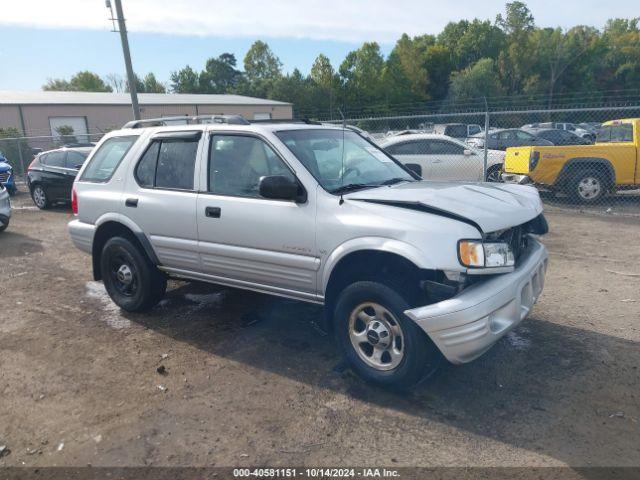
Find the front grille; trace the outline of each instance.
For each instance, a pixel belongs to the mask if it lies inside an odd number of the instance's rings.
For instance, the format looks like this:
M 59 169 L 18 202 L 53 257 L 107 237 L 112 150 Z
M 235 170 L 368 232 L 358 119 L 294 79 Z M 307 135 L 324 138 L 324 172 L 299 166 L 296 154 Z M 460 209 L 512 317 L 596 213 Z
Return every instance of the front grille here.
M 4 183 L 8 181 L 10 176 L 11 175 L 7 172 L 1 172 L 0 175 L 0 183 Z

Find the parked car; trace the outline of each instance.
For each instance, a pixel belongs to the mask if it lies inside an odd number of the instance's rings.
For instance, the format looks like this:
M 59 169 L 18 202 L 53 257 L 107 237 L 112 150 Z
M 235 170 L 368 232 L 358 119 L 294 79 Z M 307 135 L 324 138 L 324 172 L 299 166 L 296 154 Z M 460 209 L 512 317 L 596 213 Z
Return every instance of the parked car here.
M 11 204 L 8 191 L 4 185 L 0 184 L 0 232 L 2 232 L 8 228 L 10 222 L 11 214 Z
M 406 165 L 415 164 L 420 166 L 420 174 L 425 180 L 467 181 L 483 181 L 484 152 L 471 147 L 460 141 L 443 135 L 431 134 L 410 134 L 399 137 L 386 138 L 380 145 L 385 151 Z M 500 181 L 505 153 L 497 150 L 489 150 L 487 160 L 487 181 Z
M 488 142 L 487 149 L 504 150 L 510 147 L 528 145 L 551 146 L 554 144 L 546 140 L 538 137 L 522 129 L 496 129 L 491 131 L 487 136 Z M 484 132 L 481 134 L 472 136 L 467 139 L 467 144 L 480 149 L 484 148 L 485 138 Z
M 483 131 L 480 125 L 474 124 L 452 123 L 446 124 L 436 124 L 433 128 L 433 133 L 439 134 L 458 139 L 464 139 L 471 136 L 479 134 Z
M 587 145 L 592 143 L 589 139 L 581 137 L 572 132 L 567 130 L 551 129 L 546 129 L 543 128 L 539 129 L 529 129 L 528 131 L 538 137 L 549 141 L 556 145 Z
M 4 186 L 7 189 L 8 193 L 12 195 L 16 193 L 17 189 L 15 182 L 15 177 L 13 173 L 13 167 L 9 164 L 7 159 L 0 153 L 0 184 Z
M 93 147 L 84 147 L 64 148 L 52 150 L 41 153 L 29 164 L 27 175 L 27 185 L 36 206 L 41 209 L 47 209 L 52 203 L 61 202 L 70 202 L 73 183 L 78 172 L 91 151 Z
M 92 255 L 94 278 L 103 281 L 110 298 L 125 311 L 140 312 L 155 306 L 165 293 L 167 278 L 175 277 L 227 285 L 323 305 L 327 314 L 324 327 L 334 332 L 351 368 L 365 379 L 384 385 L 408 387 L 432 372 L 441 354 L 453 363 L 464 363 L 476 358 L 523 320 L 541 293 L 547 262 L 546 248 L 533 235 L 547 232 L 539 194 L 534 188 L 517 185 L 424 182 L 374 144 L 352 130 L 331 126 L 290 123 L 252 124 L 234 117 L 215 117 L 229 122 L 143 128 L 148 121 L 135 121 L 105 135 L 80 171 L 74 184 L 72 205 L 76 218 L 68 224 L 73 244 Z
M 569 131 L 574 133 L 578 136 L 589 140 L 592 144 L 595 140 L 595 131 L 592 129 L 587 129 L 579 127 L 572 123 L 568 122 L 542 122 L 540 123 L 535 123 L 526 125 L 521 128 L 526 129 L 536 129 L 540 128 L 551 129 L 556 129 Z
M 554 191 L 567 194 L 579 202 L 586 204 L 593 204 L 598 202 L 609 192 L 640 187 L 640 119 L 626 119 L 611 121 L 604 123 L 598 133 L 595 145 L 509 148 L 506 153 L 504 180 L 509 182 L 538 184 Z

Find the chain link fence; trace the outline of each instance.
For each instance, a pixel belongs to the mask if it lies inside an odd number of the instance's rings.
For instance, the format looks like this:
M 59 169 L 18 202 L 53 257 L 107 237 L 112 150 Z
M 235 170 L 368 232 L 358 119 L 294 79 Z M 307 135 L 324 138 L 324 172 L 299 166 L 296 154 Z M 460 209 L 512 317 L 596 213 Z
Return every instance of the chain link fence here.
M 344 119 L 344 123 L 362 129 L 375 142 L 399 160 L 421 171 L 423 178 L 436 181 L 471 181 L 510 182 L 535 185 L 548 206 L 595 212 L 640 215 L 640 163 L 638 122 L 623 120 L 640 117 L 640 105 L 615 107 L 547 109 L 426 114 L 422 115 L 374 116 Z M 340 124 L 343 120 L 330 122 Z
M 538 188 L 546 205 L 577 210 L 640 216 L 640 156 L 638 147 L 640 134 L 638 123 L 617 121 L 640 117 L 640 104 L 622 106 L 548 109 L 494 110 L 463 112 L 442 111 L 438 113 L 385 116 L 370 115 L 343 119 L 344 123 L 358 128 L 403 163 L 413 165 L 425 179 L 437 181 L 478 181 L 531 183 Z M 11 167 L 18 182 L 23 179 L 29 164 L 38 153 L 67 145 L 80 145 L 97 142 L 104 133 L 91 134 L 0 138 L 0 151 Z M 343 120 L 332 119 L 328 123 L 341 124 Z M 0 182 L 5 177 L 0 163 Z
M 14 175 L 18 181 L 23 180 L 29 165 L 36 155 L 42 152 L 66 146 L 78 146 L 89 145 L 100 140 L 104 134 L 100 133 L 97 134 L 85 134 L 58 136 L 31 136 L 0 138 L 0 154 L 10 166 Z M 0 170 L 0 182 L 4 178 Z

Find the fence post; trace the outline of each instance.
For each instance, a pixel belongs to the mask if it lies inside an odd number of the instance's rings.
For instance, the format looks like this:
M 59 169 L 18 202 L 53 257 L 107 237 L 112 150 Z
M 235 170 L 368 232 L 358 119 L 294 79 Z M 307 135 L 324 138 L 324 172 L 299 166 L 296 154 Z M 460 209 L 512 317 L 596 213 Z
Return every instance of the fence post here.
M 487 175 L 488 153 L 488 142 L 489 120 L 489 114 L 488 107 L 486 104 L 486 97 L 485 99 L 485 107 L 486 105 L 485 112 L 484 144 L 483 167 L 483 181 L 487 181 Z
M 20 175 L 24 175 L 25 171 L 24 159 L 23 157 L 22 146 L 20 138 L 17 142 L 18 155 L 19 157 L 21 169 Z

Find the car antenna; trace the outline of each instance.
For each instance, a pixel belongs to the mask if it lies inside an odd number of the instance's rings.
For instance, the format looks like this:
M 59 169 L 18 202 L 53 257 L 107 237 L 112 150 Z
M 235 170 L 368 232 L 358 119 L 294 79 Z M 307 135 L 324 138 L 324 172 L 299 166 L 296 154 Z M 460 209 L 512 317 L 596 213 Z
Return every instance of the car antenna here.
M 338 107 L 338 111 L 342 119 L 342 134 L 341 167 L 341 190 L 339 202 L 339 205 L 342 205 L 344 202 L 343 196 L 344 178 L 344 166 L 345 168 L 344 159 L 344 150 L 345 150 L 344 146 L 345 138 L 346 122 L 345 117 L 341 109 Z

